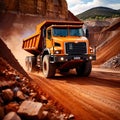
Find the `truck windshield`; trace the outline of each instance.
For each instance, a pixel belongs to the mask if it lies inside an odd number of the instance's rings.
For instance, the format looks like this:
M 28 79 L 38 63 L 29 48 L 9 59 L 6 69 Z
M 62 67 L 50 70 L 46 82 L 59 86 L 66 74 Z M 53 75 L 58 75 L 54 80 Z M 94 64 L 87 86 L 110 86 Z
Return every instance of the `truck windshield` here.
M 53 28 L 53 36 L 59 36 L 63 37 L 70 36 L 84 36 L 83 29 L 81 28 Z
M 83 36 L 84 35 L 83 30 L 82 28 L 70 28 L 69 31 L 70 36 Z
M 54 28 L 53 31 L 53 36 L 59 36 L 63 37 L 68 36 L 68 29 L 66 28 Z

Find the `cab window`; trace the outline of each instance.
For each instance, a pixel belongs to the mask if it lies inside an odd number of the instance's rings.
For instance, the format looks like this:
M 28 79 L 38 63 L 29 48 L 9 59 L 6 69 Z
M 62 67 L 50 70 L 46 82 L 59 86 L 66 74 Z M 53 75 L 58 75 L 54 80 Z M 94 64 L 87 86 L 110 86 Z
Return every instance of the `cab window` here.
M 51 30 L 48 30 L 48 39 L 51 39 Z
M 82 28 L 71 28 L 69 29 L 70 35 L 71 36 L 83 36 L 83 32 Z

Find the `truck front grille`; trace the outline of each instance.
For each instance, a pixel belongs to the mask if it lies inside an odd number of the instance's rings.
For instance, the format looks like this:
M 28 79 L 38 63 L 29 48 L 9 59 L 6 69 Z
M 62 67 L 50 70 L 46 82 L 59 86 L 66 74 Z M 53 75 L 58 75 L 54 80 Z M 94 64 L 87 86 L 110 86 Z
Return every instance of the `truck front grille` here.
M 73 55 L 79 55 L 87 53 L 86 44 L 85 42 L 73 43 L 75 42 L 68 42 L 70 43 L 65 43 L 66 53 L 66 54 Z

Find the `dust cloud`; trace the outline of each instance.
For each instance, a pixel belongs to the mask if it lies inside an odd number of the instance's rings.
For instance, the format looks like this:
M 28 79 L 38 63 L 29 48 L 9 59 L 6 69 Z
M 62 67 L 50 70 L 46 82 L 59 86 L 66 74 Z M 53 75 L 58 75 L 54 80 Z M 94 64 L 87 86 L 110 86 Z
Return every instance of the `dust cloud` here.
M 21 34 L 14 30 L 15 31 L 11 31 L 13 32 L 9 35 L 10 36 L 6 38 L 5 43 L 6 43 L 8 47 L 11 51 L 22 67 L 25 69 L 25 58 L 26 56 L 30 56 L 31 54 L 22 49 L 22 46 L 23 38 L 27 37 L 30 33 L 31 34 L 30 32 L 26 31 L 25 34 L 21 35 Z
M 21 15 L 13 14 L 9 13 L 11 14 L 6 14 L 1 18 L 3 19 L 0 24 L 0 36 L 3 41 L 4 39 L 4 41 L 15 57 L 23 68 L 25 69 L 25 58 L 26 56 L 30 56 L 31 54 L 22 49 L 22 47 L 23 39 L 28 37 L 32 35 L 35 32 L 36 28 L 35 29 L 36 25 L 42 20 L 38 15 L 37 17 Z

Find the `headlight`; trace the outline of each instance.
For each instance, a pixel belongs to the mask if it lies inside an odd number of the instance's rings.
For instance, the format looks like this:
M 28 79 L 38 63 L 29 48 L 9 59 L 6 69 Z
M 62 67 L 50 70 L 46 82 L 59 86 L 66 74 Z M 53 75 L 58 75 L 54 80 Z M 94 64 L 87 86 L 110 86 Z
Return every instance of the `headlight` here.
M 61 50 L 56 50 L 55 49 L 54 54 L 61 54 Z
M 91 56 L 89 56 L 89 59 L 92 60 L 94 58 Z
M 96 47 L 92 47 L 94 48 L 90 47 L 90 53 L 95 54 L 96 54 Z
M 64 61 L 64 57 L 61 57 L 60 60 L 63 61 Z
M 93 53 L 93 48 L 90 47 L 90 53 Z

